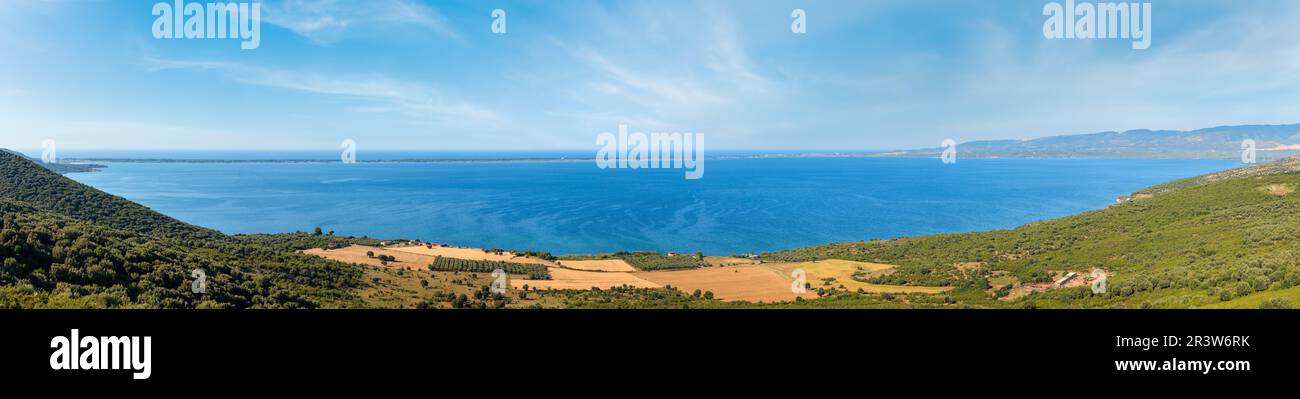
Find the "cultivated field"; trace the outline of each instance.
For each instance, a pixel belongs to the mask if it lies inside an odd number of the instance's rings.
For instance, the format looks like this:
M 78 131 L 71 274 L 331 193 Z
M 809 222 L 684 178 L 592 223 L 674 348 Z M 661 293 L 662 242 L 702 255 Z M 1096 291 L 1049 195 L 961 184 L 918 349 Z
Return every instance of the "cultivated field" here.
M 854 280 L 853 275 L 860 272 L 869 277 L 886 274 L 894 272 L 895 266 L 883 264 L 832 259 L 813 262 L 764 264 L 764 267 L 769 268 L 783 276 L 789 277 L 794 270 L 801 269 L 806 273 L 806 279 L 812 289 L 838 287 L 842 286 L 849 291 L 856 291 L 860 289 L 868 293 L 891 293 L 895 294 L 916 293 L 933 294 L 948 291 L 951 287 L 931 287 L 888 285 L 872 284 Z M 826 279 L 832 279 L 829 283 Z
M 558 264 L 568 268 L 590 271 L 623 272 L 634 272 L 637 270 L 625 261 L 620 259 L 608 259 L 606 260 L 564 260 L 558 261 Z
M 637 276 L 661 285 L 670 285 L 690 294 L 695 290 L 711 291 L 715 298 L 731 301 L 739 300 L 752 301 L 780 301 L 793 300 L 797 297 L 816 298 L 815 293 L 795 294 L 792 289 L 792 279 L 787 278 L 768 268 L 751 266 L 737 266 L 733 267 L 714 267 L 686 270 L 633 273 Z
M 490 285 L 493 280 L 489 275 L 481 273 L 467 273 L 433 272 L 392 268 L 366 266 L 362 283 L 359 293 L 369 306 L 380 308 L 417 308 L 422 302 L 433 308 L 449 308 L 453 306 L 445 300 L 445 295 L 465 295 L 472 298 L 481 287 Z M 541 296 L 537 293 L 528 293 L 524 295 L 513 293 L 510 297 L 509 308 L 526 308 L 534 305 L 551 307 L 560 306 L 560 300 Z
M 426 270 L 433 261 L 435 257 L 408 252 L 391 250 L 359 245 L 352 245 L 345 248 L 328 250 L 317 248 L 305 250 L 304 253 L 323 257 L 341 262 L 374 266 L 396 268 L 402 268 L 414 270 Z M 397 259 L 384 266 L 381 260 L 376 257 L 380 255 L 388 255 Z M 374 252 L 375 258 L 368 257 L 366 252 Z
M 393 251 L 422 255 L 431 257 L 438 256 L 453 258 L 475 260 L 503 261 L 517 263 L 528 263 L 549 266 L 556 266 L 555 263 L 541 259 L 519 256 L 509 252 L 503 252 L 502 256 L 494 253 L 485 252 L 481 249 L 473 248 L 451 247 L 434 247 L 430 248 L 423 246 L 406 246 L 402 247 L 393 247 L 387 248 Z
M 510 276 L 510 286 L 517 288 L 527 285 L 532 289 L 574 289 L 587 290 L 593 288 L 608 288 L 626 285 L 641 288 L 656 288 L 662 285 L 643 279 L 625 271 L 606 272 L 602 271 L 586 271 L 565 269 L 539 259 L 490 254 L 477 249 L 463 248 L 447 248 L 405 247 L 384 249 L 373 247 L 354 245 L 346 248 L 333 250 L 309 249 L 305 253 L 343 262 L 373 266 L 427 271 L 436 254 L 449 258 L 500 261 L 546 265 L 552 277 L 552 280 L 531 280 L 518 276 Z M 633 270 L 630 265 L 620 260 L 614 260 L 615 264 L 608 261 L 582 261 L 586 262 L 601 262 L 594 265 L 611 268 L 622 266 L 624 270 Z M 384 267 L 379 259 L 367 257 L 366 252 L 373 252 L 375 256 L 384 255 L 392 256 L 397 259 Z M 578 261 L 565 261 L 566 265 Z
M 737 266 L 719 266 L 682 270 L 652 271 L 638 271 L 626 261 L 619 259 L 581 260 L 562 260 L 558 264 L 534 258 L 486 253 L 479 249 L 417 246 L 381 248 L 355 245 L 346 248 L 333 250 L 311 249 L 303 252 L 344 262 L 398 269 L 426 271 L 436 256 L 461 259 L 500 261 L 546 265 L 552 280 L 532 280 L 519 276 L 510 276 L 510 287 L 520 290 L 526 284 L 531 289 L 568 289 L 585 290 L 626 286 L 645 288 L 674 287 L 688 294 L 696 290 L 713 293 L 714 298 L 726 301 L 772 302 L 793 300 L 798 297 L 809 299 L 816 298 L 815 288 L 844 286 L 853 292 L 859 289 L 872 293 L 941 293 L 949 288 L 878 285 L 860 282 L 852 279 L 854 272 L 889 273 L 894 270 L 891 265 L 835 260 L 799 263 L 756 264 L 748 259 L 734 258 L 708 258 L 710 264 L 728 264 Z M 791 271 L 803 268 L 813 289 L 801 294 L 793 293 Z M 397 259 L 383 266 L 378 255 L 388 255 Z M 835 278 L 828 287 L 823 282 L 824 278 Z M 373 252 L 376 258 L 366 256 L 366 252 Z
M 710 256 L 706 256 L 704 260 L 707 265 L 712 267 L 729 266 L 751 265 L 760 264 L 757 260 L 735 257 Z
M 512 287 L 519 288 L 526 284 L 532 289 L 572 289 L 587 290 L 593 288 L 604 288 L 617 287 L 625 285 L 641 288 L 657 288 L 661 285 L 636 276 L 631 273 L 621 272 L 582 271 L 559 268 L 550 268 L 551 280 L 528 280 L 511 278 L 510 283 Z

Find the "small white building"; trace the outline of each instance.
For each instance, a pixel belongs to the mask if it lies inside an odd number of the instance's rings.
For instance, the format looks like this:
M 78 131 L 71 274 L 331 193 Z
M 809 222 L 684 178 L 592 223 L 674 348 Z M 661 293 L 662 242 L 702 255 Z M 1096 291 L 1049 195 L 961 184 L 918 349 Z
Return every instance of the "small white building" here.
M 1078 276 L 1078 272 L 1069 272 L 1063 277 L 1059 280 L 1055 282 L 1053 286 L 1057 288 L 1063 287 L 1064 285 Z

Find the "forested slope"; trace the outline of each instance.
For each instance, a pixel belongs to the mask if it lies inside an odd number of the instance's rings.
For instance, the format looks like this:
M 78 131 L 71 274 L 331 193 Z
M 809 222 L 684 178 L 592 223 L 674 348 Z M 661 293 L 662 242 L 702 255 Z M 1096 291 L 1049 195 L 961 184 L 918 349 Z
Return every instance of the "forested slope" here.
M 357 267 L 294 252 L 296 245 L 344 245 L 352 239 L 298 235 L 230 237 L 209 229 L 189 225 L 129 201 L 78 183 L 13 154 L 0 151 L 0 286 L 0 307 L 13 308 L 63 307 L 224 308 L 298 308 L 363 306 L 353 290 L 360 284 L 362 271 Z M 194 293 L 195 274 L 205 275 L 204 292 Z
M 1092 307 L 1195 307 L 1271 290 L 1283 290 L 1300 284 L 1300 181 L 1295 158 L 1278 163 L 1212 174 L 1140 191 L 1128 200 L 1105 209 L 1027 225 L 1008 230 L 913 237 L 878 241 L 839 243 L 767 254 L 767 260 L 792 261 L 838 258 L 900 265 L 896 274 L 874 277 L 872 283 L 954 286 L 969 299 L 985 296 L 995 275 L 1013 276 L 1018 283 L 1046 282 L 1068 270 L 1088 275 L 1094 269 L 1106 272 L 1109 284 L 1104 293 L 1094 294 L 1088 286 L 1039 292 L 1020 300 L 1041 306 Z
M 23 202 L 39 208 L 89 222 L 131 232 L 186 239 L 212 239 L 222 236 L 218 232 L 184 223 L 130 201 L 84 185 L 45 168 L 19 155 L 6 151 L 0 151 L 0 198 L 7 198 Z

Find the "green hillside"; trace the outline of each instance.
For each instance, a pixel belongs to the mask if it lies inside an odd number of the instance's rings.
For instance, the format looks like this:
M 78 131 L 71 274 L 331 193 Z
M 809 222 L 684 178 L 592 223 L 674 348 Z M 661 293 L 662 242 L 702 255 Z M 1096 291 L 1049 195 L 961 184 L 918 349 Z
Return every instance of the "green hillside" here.
M 0 199 L 0 292 L 0 308 L 103 308 L 126 307 L 157 308 L 300 308 L 360 306 L 352 291 L 359 283 L 360 271 L 354 267 L 291 252 L 269 249 L 265 246 L 222 242 L 198 248 L 171 239 L 142 235 L 93 224 L 37 209 L 29 205 L 6 199 Z M 206 277 L 206 291 L 200 294 L 193 293 L 194 270 L 201 270 Z
M 875 283 L 954 286 L 958 288 L 954 295 L 970 303 L 994 306 L 1099 307 L 1200 307 L 1300 285 L 1300 204 L 1298 160 L 1288 159 L 1277 163 L 1219 173 L 1153 187 L 1109 208 L 1059 219 L 1034 223 L 1010 230 L 904 238 L 882 241 L 839 243 L 769 254 L 767 260 L 801 261 L 834 258 L 900 265 L 897 273 L 870 279 Z M 1013 278 L 1016 283 L 1046 282 L 1070 270 L 1085 275 L 1094 269 L 1106 271 L 1108 284 L 1104 294 L 1094 294 L 1089 286 L 1046 290 L 1015 301 L 991 301 L 990 281 Z
M 0 277 L 0 308 L 105 308 L 128 307 L 151 308 L 298 308 L 363 306 L 355 293 L 361 278 L 360 268 L 294 252 L 305 247 L 346 245 L 353 239 L 299 235 L 268 235 L 233 237 L 181 222 L 124 199 L 90 188 L 7 152 L 0 152 Z M 195 269 L 206 275 L 206 292 L 195 294 L 192 286 Z
M 7 198 L 23 202 L 39 208 L 85 221 L 131 232 L 187 239 L 213 239 L 221 236 L 218 232 L 184 223 L 135 203 L 84 185 L 45 168 L 19 155 L 6 151 L 0 151 L 0 198 Z
M 105 167 L 102 165 L 78 162 L 79 163 L 67 163 L 63 162 L 49 163 L 38 162 L 37 165 L 41 166 L 47 169 L 60 174 L 73 173 L 81 173 L 97 171 Z M 6 149 L 0 149 L 0 153 L 15 155 L 19 157 L 37 162 L 38 161 L 15 151 Z

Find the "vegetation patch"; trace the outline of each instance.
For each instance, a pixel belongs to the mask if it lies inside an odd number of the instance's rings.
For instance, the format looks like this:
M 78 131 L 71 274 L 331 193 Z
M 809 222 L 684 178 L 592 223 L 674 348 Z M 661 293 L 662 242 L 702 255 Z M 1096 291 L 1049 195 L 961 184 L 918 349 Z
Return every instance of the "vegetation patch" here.
M 584 255 L 564 255 L 559 257 L 560 260 L 602 260 L 619 259 L 625 261 L 637 269 L 647 271 L 696 268 L 707 266 L 701 254 L 680 254 L 670 253 L 666 254 L 650 251 L 640 252 L 618 252 L 610 254 Z
M 491 273 L 495 270 L 502 270 L 509 274 L 525 275 L 534 280 L 547 280 L 551 279 L 550 271 L 544 266 L 529 264 L 482 260 L 474 260 L 443 257 L 439 256 L 428 266 L 429 271 L 461 272 Z
M 1270 184 L 1259 188 L 1260 190 L 1273 195 L 1282 196 L 1295 192 L 1295 186 L 1288 184 Z
M 1152 197 L 1060 219 L 1034 223 L 1009 230 L 903 238 L 883 241 L 837 243 L 764 255 L 764 259 L 800 261 L 838 259 L 898 265 L 893 273 L 868 280 L 877 284 L 954 287 L 953 296 L 984 304 L 993 286 L 990 279 L 997 272 L 1000 282 L 1016 281 L 1022 284 L 1050 283 L 1063 271 L 1075 271 L 1086 276 L 1093 270 L 1106 270 L 1106 289 L 1094 291 L 1090 285 L 1046 290 L 1031 293 L 1001 306 L 1020 306 L 1031 301 L 1036 306 L 1061 307 L 1195 307 L 1300 286 L 1300 218 L 1300 202 L 1295 195 L 1278 195 L 1258 187 L 1300 187 L 1300 174 L 1293 173 L 1298 162 L 1292 161 L 1234 170 L 1146 190 Z M 955 266 L 980 261 L 983 266 L 969 271 Z
M 765 265 L 787 276 L 797 270 L 802 270 L 805 274 L 809 289 L 852 291 L 866 293 L 921 293 L 932 294 L 939 293 L 952 289 L 948 287 L 930 287 L 899 285 L 877 284 L 869 282 L 874 278 L 891 274 L 896 270 L 894 265 L 836 259 L 795 263 L 782 263 Z

